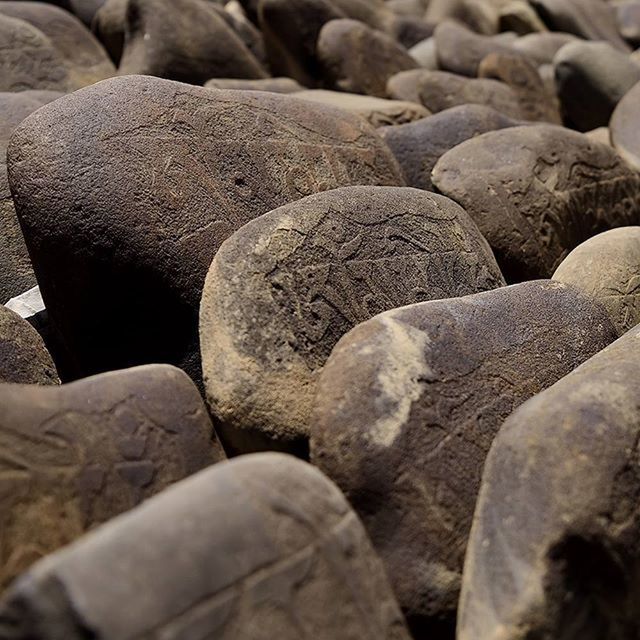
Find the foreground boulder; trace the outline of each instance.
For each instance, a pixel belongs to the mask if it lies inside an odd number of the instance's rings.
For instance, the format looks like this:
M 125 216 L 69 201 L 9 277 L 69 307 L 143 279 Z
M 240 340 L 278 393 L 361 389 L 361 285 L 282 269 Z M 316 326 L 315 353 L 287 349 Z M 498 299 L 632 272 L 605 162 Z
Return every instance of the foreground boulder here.
M 194 385 L 182 371 L 165 365 L 149 366 L 109 373 L 59 387 L 41 387 L 33 385 L 0 385 L 0 459 L 11 490 L 2 493 L 0 515 L 3 544 L 0 550 L 0 589 L 7 587 L 10 581 L 38 559 L 75 539 L 88 529 L 131 508 L 171 484 L 223 458 L 205 407 Z
M 640 372 L 640 331 L 637 327 L 547 390 L 525 403 L 504 423 L 487 460 L 465 564 L 458 632 L 460 640 L 519 640 L 525 637 L 610 640 L 637 637 L 640 630 L 635 606 L 640 590 L 638 571 L 640 529 L 636 514 L 640 493 L 640 477 L 638 464 Z
M 465 549 L 485 457 L 502 421 L 521 403 L 555 382 L 618 337 L 604 309 L 576 289 L 549 281 L 536 281 L 456 299 L 426 302 L 384 313 L 352 330 L 337 344 L 320 377 L 311 434 L 311 460 L 339 485 L 361 518 L 385 564 L 392 584 L 416 637 L 439 637 L 443 627 L 451 629 L 456 611 Z
M 637 170 L 640 170 L 640 83 L 637 83 L 622 99 L 617 106 L 610 121 L 610 132 L 612 142 L 617 152 L 632 166 Z
M 47 309 L 70 354 L 65 378 L 150 362 L 167 362 L 184 368 L 196 381 L 200 379 L 197 321 L 201 290 L 210 262 L 222 241 L 246 222 L 281 205 L 316 192 L 351 184 L 403 184 L 397 161 L 373 129 L 360 118 L 346 112 L 273 93 L 211 90 L 148 77 L 117 77 L 87 88 L 44 107 L 25 121 L 14 134 L 8 153 L 11 187 Z
M 514 281 L 551 276 L 560 263 L 572 249 L 591 236 L 614 227 L 638 224 L 640 220 L 640 176 L 623 161 L 611 147 L 593 142 L 582 134 L 551 125 L 535 125 L 490 132 L 465 142 L 445 154 L 436 165 L 431 178 L 439 191 L 453 199 L 467 210 L 489 242 L 508 281 Z
M 486 132 L 522 124 L 522 122 L 514 120 L 487 106 L 467 104 L 451 108 L 417 122 L 381 128 L 380 134 L 396 157 L 404 173 L 408 184 L 413 187 L 433 191 L 434 187 L 431 181 L 431 173 L 440 157 L 454 147 L 466 140 Z
M 239 452 L 264 447 L 284 448 L 300 455 L 306 455 L 310 414 L 318 377 L 337 340 L 357 324 L 387 309 L 422 301 L 471 294 L 505 284 L 486 242 L 464 211 L 450 200 L 414 189 L 386 187 L 348 187 L 312 196 L 270 212 L 240 229 L 222 245 L 212 264 L 204 288 L 201 307 L 200 340 L 207 397 L 228 449 Z
M 98 640 L 131 640 L 155 636 L 170 640 L 190 638 L 299 640 L 302 636 L 322 640 L 410 640 L 384 571 L 361 524 L 338 489 L 312 466 L 279 454 L 259 454 L 214 466 L 180 483 L 40 563 L 17 581 L 0 604 L 0 631 L 16 640 L 38 637 L 44 640 L 82 640 L 89 633 Z
M 621 227 L 597 235 L 581 244 L 569 254 L 554 273 L 553 279 L 562 282 L 573 285 L 600 302 L 608 311 L 612 321 L 621 335 L 640 322 L 640 227 Z

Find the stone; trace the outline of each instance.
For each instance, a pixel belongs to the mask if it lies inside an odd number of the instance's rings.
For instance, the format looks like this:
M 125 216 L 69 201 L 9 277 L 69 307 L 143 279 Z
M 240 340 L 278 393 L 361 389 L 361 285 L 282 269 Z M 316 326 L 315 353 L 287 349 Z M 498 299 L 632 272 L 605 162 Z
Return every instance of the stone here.
M 218 13 L 236 33 L 248 49 L 265 70 L 268 68 L 268 60 L 264 43 L 264 39 L 259 29 L 248 19 L 241 6 L 236 0 L 232 0 L 224 6 L 211 5 Z
M 396 73 L 417 67 L 417 64 L 405 48 L 395 42 L 384 33 L 372 30 L 360 22 L 349 19 L 329 21 L 320 31 L 317 44 L 317 51 L 322 70 L 322 75 L 329 88 L 352 93 L 360 93 L 383 98 L 387 97 L 386 88 L 387 80 Z
M 400 169 L 386 144 L 364 120 L 347 112 L 273 93 L 213 90 L 150 77 L 115 77 L 60 99 L 35 113 L 16 130 L 8 151 L 9 176 L 18 214 L 50 318 L 72 357 L 64 379 L 155 361 L 179 365 L 198 383 L 201 374 L 197 330 L 200 296 L 207 271 L 218 247 L 234 231 L 253 218 L 306 195 L 350 184 L 404 185 Z
M 63 9 L 44 2 L 4 1 L 0 2 L 0 14 L 26 21 L 46 36 L 66 63 L 69 70 L 69 79 L 74 87 L 85 86 L 115 75 L 116 70 L 103 47 L 79 19 Z
M 179 483 L 39 563 L 12 585 L 0 604 L 0 630 L 18 640 L 30 638 L 80 640 L 91 633 L 96 640 L 131 640 L 156 636 L 168 640 L 195 638 L 278 640 L 410 640 L 409 635 L 383 569 L 362 526 L 338 489 L 313 467 L 288 456 L 268 452 L 218 464 Z
M 250 79 L 217 78 L 208 80 L 204 86 L 208 88 L 223 89 L 258 90 L 285 94 L 289 94 L 304 91 L 304 87 L 291 78 L 281 77 L 276 78 Z
M 637 327 L 542 393 L 522 405 L 504 423 L 487 460 L 466 559 L 457 635 L 462 640 L 518 640 L 524 637 L 606 639 L 637 637 L 638 623 L 634 604 L 638 598 L 638 521 L 636 514 L 640 491 L 638 464 L 640 372 L 640 331 Z
M 195 84 L 202 84 L 210 78 L 221 77 L 255 79 L 268 77 L 266 71 L 235 32 L 220 15 L 214 6 L 200 0 L 129 0 L 127 7 L 124 45 L 119 68 L 119 74 L 135 74 L 150 75 Z
M 386 312 L 356 327 L 336 345 L 320 377 L 311 430 L 311 460 L 343 490 L 363 522 L 384 565 L 415 638 L 450 637 L 458 600 L 464 554 L 485 458 L 502 422 L 521 403 L 549 386 L 618 337 L 602 306 L 574 288 L 549 281 L 535 281 L 459 298 L 426 302 Z
M 93 32 L 103 45 L 114 63 L 118 65 L 122 56 L 122 52 L 124 44 L 126 16 L 127 8 L 129 0 L 107 0 L 97 11 L 91 26 Z
M 182 371 L 166 365 L 148 366 L 103 374 L 66 385 L 53 387 L 0 384 L 0 483 L 3 487 L 0 514 L 0 528 L 3 533 L 3 544 L 0 550 L 0 590 L 5 589 L 13 579 L 39 559 L 74 540 L 93 527 L 135 506 L 171 484 L 224 458 L 203 402 L 195 386 Z
M 608 127 L 599 127 L 585 133 L 585 135 L 593 141 L 598 143 L 607 145 L 612 146 L 610 131 Z
M 611 5 L 603 0 L 529 0 L 530 3 L 547 26 L 553 31 L 570 33 L 587 40 L 601 40 L 606 41 L 622 51 L 628 52 L 629 48 L 620 35 L 617 24 L 615 13 Z
M 549 64 L 553 62 L 556 54 L 562 47 L 569 43 L 579 41 L 577 37 L 571 34 L 552 32 L 547 32 L 543 33 L 534 33 L 523 36 L 519 38 L 513 43 L 512 48 L 524 54 L 533 61 L 539 65 Z
M 508 85 L 517 96 L 524 120 L 548 122 L 554 124 L 562 124 L 559 103 L 555 91 L 549 89 L 547 85 L 534 65 L 526 59 L 519 55 L 499 53 L 492 53 L 482 60 L 478 69 L 478 78 L 489 78 L 499 80 Z
M 557 91 L 567 121 L 572 127 L 582 131 L 588 131 L 600 127 L 607 126 L 615 107 L 622 98 L 640 79 L 640 66 L 634 63 L 627 54 L 604 42 L 581 42 L 577 41 L 564 46 L 556 55 L 554 60 Z
M 34 286 L 36 281 L 22 233 L 16 216 L 7 178 L 6 150 L 10 137 L 17 126 L 31 113 L 45 104 L 65 94 L 52 91 L 39 91 L 29 90 L 16 93 L 8 92 L 0 92 L 0 267 L 0 301 L 4 303 Z
M 25 320 L 16 313 L 0 304 L 0 383 L 7 383 L 41 385 L 57 385 L 60 381 L 54 364 L 41 338 L 35 329 Z
M 435 27 L 435 25 L 419 19 L 404 17 L 397 17 L 394 23 L 390 33 L 397 41 L 400 44 L 407 49 L 412 47 L 427 38 L 432 37 Z
M 439 24 L 449 19 L 459 22 L 467 26 L 474 32 L 487 35 L 496 34 L 498 27 L 498 14 L 486 0 L 430 0 L 425 15 L 426 20 L 435 24 Z
M 90 27 L 97 12 L 101 8 L 105 2 L 105 0 L 70 0 L 70 9 L 86 26 Z
M 490 132 L 464 142 L 445 154 L 438 162 L 432 173 L 432 181 L 440 192 L 452 198 L 467 210 L 491 245 L 508 283 L 550 276 L 570 251 L 591 236 L 611 228 L 638 224 L 640 220 L 640 176 L 623 161 L 611 147 L 593 142 L 582 134 L 558 126 L 538 124 Z
M 613 229 L 597 235 L 587 240 L 574 249 L 561 263 L 553 275 L 554 280 L 573 285 L 600 302 L 606 308 L 613 323 L 621 336 L 640 322 L 640 226 Z
M 309 420 L 318 377 L 336 342 L 351 328 L 385 310 L 421 301 L 470 294 L 504 285 L 504 281 L 485 240 L 463 210 L 446 198 L 415 189 L 387 187 L 347 187 L 312 196 L 272 211 L 246 225 L 224 243 L 213 260 L 203 291 L 200 315 L 200 341 L 207 398 L 224 443 L 229 451 L 240 453 L 265 447 L 282 449 L 304 456 L 308 451 Z
M 411 102 L 385 99 L 372 96 L 325 90 L 316 89 L 296 93 L 294 97 L 336 107 L 358 115 L 368 121 L 372 126 L 377 127 L 402 124 L 416 121 L 429 116 L 430 112 L 422 105 Z
M 421 68 L 429 70 L 438 70 L 438 64 L 435 44 L 435 40 L 431 37 L 421 41 L 408 50 L 410 55 L 418 64 Z
M 316 52 L 316 45 L 320 31 L 324 25 L 331 20 L 346 17 L 330 0 L 260 0 L 259 11 L 259 24 L 264 37 L 271 70 L 273 74 L 290 77 L 307 87 L 314 88 L 320 84 L 321 70 Z
M 429 71 L 423 70 L 416 87 L 411 88 L 411 92 L 408 96 L 402 92 L 397 93 L 393 90 L 400 85 L 392 78 L 387 86 L 391 89 L 390 98 L 402 100 L 406 99 L 410 100 L 415 94 L 416 90 L 421 104 L 434 114 L 453 107 L 470 104 L 480 104 L 494 109 L 513 119 L 522 119 L 524 115 L 520 105 L 519 97 L 512 89 L 503 82 L 490 79 L 473 79 L 441 71 Z
M 522 35 L 533 33 L 547 32 L 547 28 L 536 12 L 526 0 L 513 0 L 500 9 L 499 15 L 499 27 L 500 31 L 512 31 Z
M 609 125 L 612 143 L 618 153 L 636 170 L 640 170 L 640 121 L 638 108 L 640 104 L 640 82 L 631 88 L 620 101 L 614 111 Z
M 617 24 L 619 29 L 620 34 L 625 40 L 629 44 L 635 48 L 640 46 L 640 2 L 637 0 L 628 0 L 623 2 L 617 3 L 614 6 L 616 13 Z
M 425 68 L 419 68 L 400 72 L 392 76 L 387 82 L 386 91 L 387 95 L 405 101 L 421 104 L 420 87 L 421 81 L 424 76 Z
M 478 69 L 481 61 L 491 53 L 505 53 L 513 55 L 517 55 L 512 48 L 495 41 L 491 37 L 477 34 L 462 25 L 452 21 L 445 21 L 436 28 L 434 35 L 438 66 L 441 70 L 474 78 L 478 76 Z
M 435 192 L 431 179 L 431 173 L 440 157 L 463 141 L 486 132 L 522 124 L 487 106 L 468 104 L 446 110 L 413 123 L 381 128 L 380 133 L 400 164 L 409 186 Z
M 66 62 L 50 40 L 40 30 L 23 20 L 0 14 L 0 48 L 4 54 L 0 57 L 0 92 L 16 92 L 28 90 L 48 90 L 64 92 L 71 91 L 76 88 L 70 76 Z

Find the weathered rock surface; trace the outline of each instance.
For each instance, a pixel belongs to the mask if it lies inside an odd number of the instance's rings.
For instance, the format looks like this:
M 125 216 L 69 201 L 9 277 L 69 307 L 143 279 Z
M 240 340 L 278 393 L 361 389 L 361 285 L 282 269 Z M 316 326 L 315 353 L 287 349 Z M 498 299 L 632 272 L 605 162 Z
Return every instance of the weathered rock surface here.
M 336 487 L 311 466 L 281 454 L 259 454 L 220 464 L 180 483 L 40 563 L 14 584 L 0 605 L 0 629 L 17 640 L 30 638 L 79 640 L 86 637 L 87 629 L 98 640 L 127 640 L 156 636 L 169 640 L 190 638 L 299 640 L 303 636 L 320 640 L 409 640 L 409 636 L 388 581 L 359 520 Z
M 291 78 L 281 77 L 277 78 L 253 79 L 243 79 L 217 78 L 208 80 L 205 84 L 206 88 L 227 89 L 256 90 L 287 94 L 303 91 L 305 88 L 297 82 Z
M 214 6 L 200 0 L 129 0 L 127 5 L 125 39 L 119 70 L 121 74 L 136 74 L 151 75 L 201 85 L 210 78 L 222 77 L 256 79 L 266 77 L 267 73 L 235 32 L 220 15 Z
M 487 244 L 465 212 L 448 199 L 414 189 L 386 187 L 348 187 L 312 196 L 271 212 L 244 226 L 224 243 L 214 259 L 204 287 L 200 319 L 200 340 L 207 398 L 227 447 L 238 452 L 266 446 L 280 447 L 304 455 L 307 445 L 310 412 L 320 371 L 338 340 L 358 323 L 388 309 L 421 301 L 469 294 L 501 286 L 505 283 Z
M 417 122 L 381 128 L 380 134 L 396 157 L 404 173 L 408 185 L 416 188 L 435 191 L 431 180 L 431 173 L 440 157 L 463 141 L 486 132 L 522 124 L 522 122 L 514 120 L 487 106 L 469 104 L 451 108 Z
M 593 142 L 582 134 L 551 125 L 533 125 L 490 132 L 461 144 L 444 155 L 433 170 L 432 180 L 439 191 L 453 199 L 467 210 L 491 245 L 507 280 L 511 282 L 550 276 L 570 251 L 591 236 L 614 227 L 633 225 L 640 223 L 640 177 L 610 147 Z
M 485 457 L 504 419 L 522 402 L 552 384 L 618 337 L 604 309 L 575 288 L 549 281 L 535 281 L 460 298 L 427 302 L 384 313 L 350 331 L 336 346 L 320 377 L 311 430 L 311 460 L 339 485 L 361 518 L 385 564 L 391 582 L 416 636 L 424 637 L 455 617 L 466 544 Z
M 0 385 L 0 472 L 3 488 L 0 512 L 0 527 L 3 543 L 0 549 L 0 589 L 6 588 L 11 580 L 40 558 L 77 538 L 89 529 L 133 507 L 171 484 L 223 458 L 224 454 L 216 438 L 206 409 L 195 386 L 183 372 L 167 365 L 150 365 L 123 371 L 111 372 L 59 387 L 41 387 L 33 385 Z
M 268 92 L 214 91 L 150 77 L 124 77 L 107 80 L 52 103 L 31 116 L 16 130 L 9 148 L 9 175 L 16 206 L 50 318 L 72 356 L 63 379 L 150 362 L 165 362 L 183 367 L 197 382 L 200 378 L 197 319 L 203 281 L 217 247 L 236 229 L 261 214 L 309 194 L 349 184 L 404 184 L 396 159 L 372 128 L 358 117 L 339 110 Z
M 317 53 L 322 69 L 323 78 L 329 87 L 352 93 L 360 93 L 383 98 L 387 97 L 386 88 L 387 80 L 395 74 L 418 66 L 406 49 L 382 32 L 373 30 L 360 22 L 349 19 L 329 21 L 320 31 L 317 44 Z
M 621 227 L 597 235 L 581 244 L 569 254 L 554 273 L 553 279 L 575 286 L 600 302 L 608 311 L 612 321 L 621 335 L 640 322 L 640 227 Z
M 115 75 L 116 70 L 103 47 L 85 26 L 74 16 L 61 8 L 42 2 L 9 1 L 5 0 L 0 3 L 0 14 L 26 21 L 46 36 L 66 63 L 69 70 L 69 79 L 73 87 L 81 87 Z
M 615 107 L 622 98 L 640 79 L 640 66 L 633 62 L 627 54 L 604 42 L 581 42 L 577 41 L 564 46 L 556 55 L 554 61 L 557 92 L 560 99 L 567 122 L 573 127 L 581 131 L 588 131 L 608 124 Z
M 624 96 L 618 104 L 611 118 L 610 125 L 611 140 L 617 152 L 636 170 L 640 170 L 640 83 L 638 83 Z
M 637 445 L 640 438 L 640 331 L 637 327 L 541 394 L 525 403 L 505 421 L 487 460 L 466 559 L 458 631 L 460 640 L 518 640 L 524 637 L 606 639 L 634 638 L 639 634 L 635 604 L 638 599 L 639 528 L 637 514 L 640 486 Z
M 0 382 L 41 385 L 48 385 L 59 384 L 58 374 L 50 356 L 42 340 L 36 331 L 28 322 L 12 311 L 0 305 Z
M 16 93 L 6 92 L 0 93 L 0 297 L 0 302 L 4 303 L 34 286 L 36 281 L 22 233 L 16 215 L 8 183 L 6 163 L 6 150 L 10 137 L 17 126 L 31 113 L 45 104 L 61 97 L 62 93 L 50 91 L 24 91 Z
M 294 97 L 339 108 L 358 115 L 366 120 L 374 127 L 381 127 L 391 125 L 399 125 L 419 120 L 429 116 L 430 112 L 424 106 L 412 102 L 386 99 L 356 94 L 316 89 L 297 93 Z

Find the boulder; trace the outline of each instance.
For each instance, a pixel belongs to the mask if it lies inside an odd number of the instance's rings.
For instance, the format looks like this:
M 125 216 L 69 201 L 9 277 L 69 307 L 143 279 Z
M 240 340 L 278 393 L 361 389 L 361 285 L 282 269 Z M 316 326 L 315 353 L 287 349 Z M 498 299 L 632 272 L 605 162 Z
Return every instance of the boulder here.
M 415 189 L 387 187 L 347 187 L 308 197 L 270 212 L 241 228 L 225 241 L 212 262 L 203 291 L 200 315 L 200 341 L 207 398 L 227 450 L 239 453 L 266 447 L 284 449 L 302 456 L 307 455 L 310 414 L 319 374 L 337 341 L 354 326 L 385 310 L 421 301 L 470 294 L 501 286 L 505 283 L 486 242 L 464 211 L 450 200 Z
M 221 89 L 229 89 L 252 90 L 266 91 L 285 94 L 289 94 L 302 91 L 306 89 L 292 78 L 282 77 L 277 78 L 251 79 L 217 78 L 208 80 L 204 86 L 208 88 Z
M 550 276 L 569 252 L 589 237 L 611 228 L 638 224 L 640 220 L 640 176 L 623 161 L 611 147 L 593 142 L 582 134 L 558 126 L 537 124 L 524 127 L 515 127 L 487 133 L 462 143 L 444 155 L 433 170 L 432 180 L 439 191 L 453 199 L 467 210 L 491 245 L 507 280 L 511 282 Z
M 464 297 L 421 303 L 386 312 L 356 327 L 336 345 L 320 377 L 311 430 L 311 461 L 336 482 L 361 518 L 384 565 L 415 637 L 451 637 L 441 630 L 453 624 L 457 607 L 464 555 L 485 458 L 502 422 L 521 403 L 551 385 L 618 337 L 603 307 L 572 287 L 549 281 L 535 281 Z
M 32 114 L 16 131 L 9 148 L 9 176 L 16 206 L 50 318 L 71 356 L 62 378 L 68 379 L 139 364 L 162 361 L 182 367 L 198 382 L 201 376 L 197 331 L 200 296 L 209 265 L 220 244 L 239 227 L 261 214 L 309 194 L 351 184 L 404 184 L 397 162 L 380 137 L 359 116 L 275 93 L 213 90 L 150 77 L 134 76 L 110 79 L 64 97 Z
M 557 52 L 564 46 L 569 43 L 579 41 L 575 35 L 556 32 L 545 32 L 543 33 L 534 33 L 523 36 L 519 38 L 511 45 L 513 49 L 524 54 L 530 59 L 539 65 L 549 64 L 552 63 Z
M 4 488 L 0 502 L 0 526 L 3 542 L 0 552 L 0 590 L 6 588 L 13 579 L 37 560 L 79 537 L 87 530 L 133 507 L 171 484 L 223 458 L 224 454 L 216 438 L 204 404 L 195 386 L 182 371 L 166 365 L 148 366 L 104 374 L 66 385 L 53 387 L 0 384 L 0 457 Z
M 35 566 L 14 584 L 0 603 L 0 630 L 10 630 L 13 639 L 82 640 L 90 633 L 101 640 L 131 640 L 156 636 L 168 640 L 182 640 L 189 638 L 298 640 L 303 637 L 321 640 L 406 640 L 410 638 L 388 581 L 363 528 L 339 490 L 316 469 L 293 458 L 274 453 L 253 455 L 216 465 L 181 482 L 128 513 L 117 518 Z
M 620 101 L 614 111 L 610 123 L 611 140 L 617 152 L 636 170 L 640 170 L 640 83 L 636 83 Z
M 635 607 L 639 593 L 638 568 L 640 530 L 636 514 L 640 493 L 640 479 L 638 462 L 640 373 L 640 331 L 637 327 L 542 393 L 526 402 L 505 421 L 487 459 L 467 553 L 458 621 L 458 637 L 462 640 L 519 640 L 524 637 L 601 639 L 634 638 L 639 631 Z

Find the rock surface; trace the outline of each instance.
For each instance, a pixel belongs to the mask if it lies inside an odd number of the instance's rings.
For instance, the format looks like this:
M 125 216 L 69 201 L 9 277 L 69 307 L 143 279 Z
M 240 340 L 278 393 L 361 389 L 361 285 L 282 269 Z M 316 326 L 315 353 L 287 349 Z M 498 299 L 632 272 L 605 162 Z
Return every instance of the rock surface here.
M 617 152 L 636 170 L 640 170 L 640 83 L 638 83 L 626 94 L 618 104 L 612 116 L 610 123 L 611 140 Z

